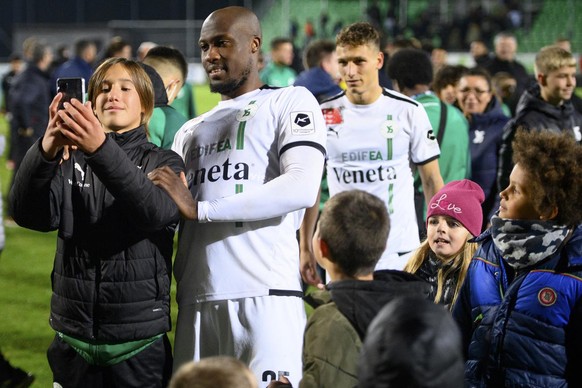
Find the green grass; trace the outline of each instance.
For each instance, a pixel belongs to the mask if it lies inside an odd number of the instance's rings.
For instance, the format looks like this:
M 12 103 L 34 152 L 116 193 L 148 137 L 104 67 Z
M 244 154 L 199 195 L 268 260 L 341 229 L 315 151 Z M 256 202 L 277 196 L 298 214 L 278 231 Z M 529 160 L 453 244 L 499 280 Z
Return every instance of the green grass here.
M 33 387 L 52 387 L 52 376 L 46 356 L 46 351 L 55 334 L 48 322 L 50 306 L 51 288 L 50 279 L 56 243 L 56 232 L 41 233 L 14 226 L 6 227 L 6 246 L 0 257 L 0 304 L 2 311 L 0 315 L 0 348 L 11 364 L 35 374 L 36 378 Z M 207 85 L 196 85 L 194 89 L 195 101 L 198 115 L 213 108 L 220 99 L 219 95 L 210 93 Z M 6 192 L 13 173 L 6 169 L 6 158 L 3 154 L 0 158 L 0 182 L 4 199 L 8 198 Z M 175 303 L 175 279 L 172 285 L 172 320 L 176 322 L 177 307 Z M 8 135 L 8 125 L 3 115 L 0 115 L 0 134 Z M 172 343 L 174 334 L 173 330 L 169 335 Z

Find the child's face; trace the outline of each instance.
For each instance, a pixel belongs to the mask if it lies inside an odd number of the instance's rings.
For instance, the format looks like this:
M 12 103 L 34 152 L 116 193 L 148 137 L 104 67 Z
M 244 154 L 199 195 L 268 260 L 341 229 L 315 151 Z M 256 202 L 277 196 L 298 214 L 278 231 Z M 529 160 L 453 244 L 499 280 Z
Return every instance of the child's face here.
M 528 178 L 519 164 L 516 164 L 511 172 L 509 180 L 509 186 L 500 193 L 501 201 L 500 199 L 499 217 L 506 219 L 529 220 L 533 220 L 540 219 L 540 213 L 535 210 L 531 199 L 531 195 L 528 184 Z
M 431 250 L 440 258 L 444 260 L 450 259 L 459 253 L 463 249 L 464 245 L 470 234 L 466 228 L 458 221 L 451 217 L 439 215 L 429 217 L 427 224 L 427 237 Z
M 457 89 L 455 85 L 449 84 L 438 92 L 438 97 L 448 104 L 454 104 L 457 100 Z
M 553 105 L 557 106 L 563 103 L 563 101 L 571 99 L 574 90 L 576 86 L 576 77 L 575 79 L 576 67 L 564 66 L 556 70 L 551 71 L 543 75 L 541 74 L 537 76 L 540 83 L 542 96 L 546 101 Z
M 98 118 L 106 130 L 122 133 L 138 127 L 140 125 L 143 112 L 139 95 L 128 71 L 121 64 L 114 64 L 107 72 L 103 82 L 99 87 L 98 94 L 95 100 L 95 104 L 94 108 Z

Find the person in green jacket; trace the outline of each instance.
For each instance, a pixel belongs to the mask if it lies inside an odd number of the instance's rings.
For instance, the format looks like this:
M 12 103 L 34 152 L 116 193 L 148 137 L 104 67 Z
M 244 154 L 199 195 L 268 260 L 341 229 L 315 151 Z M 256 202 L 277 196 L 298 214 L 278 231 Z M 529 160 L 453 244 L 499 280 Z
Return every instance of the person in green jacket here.
M 471 162 L 469 144 L 469 127 L 468 122 L 460 110 L 453 106 L 442 101 L 429 89 L 433 79 L 433 68 L 429 57 L 424 51 L 417 49 L 403 49 L 396 52 L 391 58 L 388 65 L 388 73 L 393 83 L 395 90 L 418 101 L 424 107 L 438 141 L 441 152 L 438 162 L 441 175 L 445 184 L 450 182 L 469 178 L 471 173 Z M 415 173 L 415 202 L 419 227 L 421 235 L 425 234 L 426 207 L 419 172 Z
M 156 101 L 153 113 L 149 123 L 149 138 L 151 142 L 165 149 L 170 149 L 172 145 L 175 134 L 188 119 L 181 113 L 171 105 L 179 93 L 185 82 L 187 74 L 187 63 L 182 53 L 178 50 L 170 47 L 162 46 L 156 46 L 148 51 L 142 63 L 154 69 L 159 77 L 151 76 L 155 91 L 155 99 Z
M 294 57 L 292 40 L 288 38 L 276 38 L 271 41 L 271 61 L 260 71 L 260 78 L 266 85 L 277 87 L 284 87 L 292 85 L 297 77 L 297 74 L 291 66 Z

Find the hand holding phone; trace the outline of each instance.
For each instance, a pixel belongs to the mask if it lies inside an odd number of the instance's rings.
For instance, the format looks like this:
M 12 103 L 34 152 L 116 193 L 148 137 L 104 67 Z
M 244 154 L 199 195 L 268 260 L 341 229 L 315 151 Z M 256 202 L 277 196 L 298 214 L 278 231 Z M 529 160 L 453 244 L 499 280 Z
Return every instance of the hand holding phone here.
M 85 82 L 84 78 L 80 77 L 76 77 L 72 78 L 61 78 L 57 79 L 57 92 L 62 93 L 62 97 L 57 109 L 59 110 L 63 109 L 63 104 L 66 102 L 70 102 L 73 98 L 83 103 L 85 102 Z

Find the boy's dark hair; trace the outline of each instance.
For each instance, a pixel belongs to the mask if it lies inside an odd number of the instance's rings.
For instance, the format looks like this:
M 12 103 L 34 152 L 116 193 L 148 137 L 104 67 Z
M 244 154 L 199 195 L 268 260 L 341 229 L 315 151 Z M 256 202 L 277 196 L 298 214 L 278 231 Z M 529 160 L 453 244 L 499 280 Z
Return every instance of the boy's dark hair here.
M 530 197 L 536 210 L 541 213 L 557 206 L 558 213 L 554 221 L 559 224 L 569 226 L 576 225 L 582 222 L 582 171 L 582 148 L 569 132 L 558 133 L 546 131 L 526 131 L 518 128 L 513 144 L 513 160 L 515 164 L 519 163 L 528 178 Z
M 270 43 L 270 47 L 272 51 L 276 51 L 282 44 L 286 44 L 288 43 L 293 44 L 293 42 L 290 38 L 284 37 L 277 37 L 273 39 L 272 39 Z
M 368 328 L 365 341 L 362 348 L 358 370 L 359 387 L 376 388 L 385 387 L 404 388 L 457 388 L 463 386 L 464 370 L 461 335 L 456 323 L 449 312 L 441 305 L 435 304 L 425 299 L 407 297 L 394 299 L 381 309 Z
M 446 65 L 439 69 L 436 73 L 434 77 L 432 88 L 435 92 L 437 92 L 445 88 L 449 85 L 457 85 L 457 83 L 461 77 L 467 69 L 465 66 L 459 65 Z
M 416 85 L 430 85 L 433 79 L 433 70 L 431 61 L 427 53 L 421 50 L 408 48 L 399 50 L 390 57 L 388 64 L 388 77 L 397 82 L 400 89 L 406 88 L 411 89 Z
M 384 202 L 377 197 L 362 190 L 351 190 L 342 192 L 332 197 L 326 202 L 319 221 L 319 237 L 328 244 L 330 255 L 329 260 L 333 262 L 342 270 L 345 275 L 352 277 L 371 273 L 385 249 L 390 227 L 389 216 Z
M 380 34 L 370 23 L 364 22 L 357 22 L 359 23 L 354 23 L 343 28 L 338 34 L 336 38 L 336 46 L 349 46 L 353 47 L 371 44 L 379 50 L 380 44 Z
M 146 55 L 145 58 L 155 59 L 161 62 L 166 62 L 170 64 L 176 68 L 180 69 L 184 80 L 186 80 L 188 71 L 188 65 L 184 56 L 180 50 L 171 47 L 165 46 L 157 46 L 150 49 Z
M 336 47 L 335 43 L 332 41 L 323 39 L 319 39 L 314 41 L 309 44 L 305 50 L 304 55 L 304 65 L 306 69 L 316 68 L 320 66 L 323 59 L 328 55 L 330 55 L 335 51 Z

